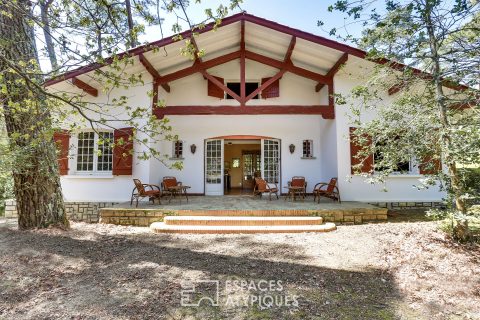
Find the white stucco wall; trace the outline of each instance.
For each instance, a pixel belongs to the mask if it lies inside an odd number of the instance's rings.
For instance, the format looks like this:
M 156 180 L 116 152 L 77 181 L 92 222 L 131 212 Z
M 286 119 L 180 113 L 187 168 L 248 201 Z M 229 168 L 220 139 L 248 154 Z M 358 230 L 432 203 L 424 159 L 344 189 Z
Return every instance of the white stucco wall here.
M 212 116 L 174 116 L 170 117 L 172 126 L 179 135 L 180 139 L 184 141 L 184 150 L 183 171 L 169 169 L 159 162 L 155 160 L 151 162 L 150 177 L 150 183 L 159 183 L 163 176 L 173 175 L 185 184 L 192 187 L 190 193 L 204 193 L 204 141 L 209 138 L 228 135 L 248 135 L 267 136 L 281 140 L 281 182 L 282 192 L 286 191 L 283 187 L 292 176 L 306 176 L 308 184 L 308 190 L 311 191 L 315 183 L 323 181 L 324 177 L 336 176 L 336 172 L 331 172 L 331 166 L 323 165 L 323 154 L 328 146 L 320 137 L 328 128 L 327 124 L 333 120 L 323 120 L 321 116 L 303 115 L 272 115 Z M 302 159 L 302 141 L 308 139 L 313 140 L 314 159 Z M 172 154 L 172 142 L 157 143 L 157 147 L 162 153 Z M 190 153 L 190 147 L 193 143 L 198 147 L 195 154 Z M 291 155 L 288 146 L 293 143 L 296 147 L 295 152 Z
M 418 183 L 419 175 L 397 176 L 390 178 L 387 183 L 388 192 L 381 192 L 383 186 L 366 184 L 362 177 L 353 177 L 347 182 L 350 172 L 350 150 L 348 138 L 349 129 L 348 106 L 336 106 L 336 120 L 326 120 L 318 115 L 249 115 L 169 116 L 175 132 L 184 142 L 184 169 L 180 171 L 169 169 L 157 160 L 141 161 L 134 157 L 133 176 L 79 176 L 74 171 L 74 162 L 70 163 L 70 174 L 61 178 L 64 193 L 66 201 L 128 201 L 133 187 L 132 178 L 139 178 L 145 183 L 159 184 L 163 176 L 174 175 L 183 183 L 191 186 L 190 193 L 204 193 L 204 140 L 212 137 L 228 135 L 251 135 L 268 136 L 281 140 L 281 190 L 286 191 L 283 187 L 291 177 L 296 175 L 305 176 L 308 182 L 308 191 L 311 191 L 315 183 L 327 181 L 332 177 L 338 177 L 342 199 L 346 201 L 440 201 L 443 195 L 437 188 L 419 191 L 412 186 Z M 287 73 L 280 79 L 280 98 L 252 100 L 248 104 L 263 105 L 315 105 L 328 103 L 326 87 L 316 94 L 314 89 L 315 82 Z M 167 93 L 160 87 L 159 98 L 164 99 L 169 106 L 190 105 L 238 105 L 236 101 L 207 97 L 207 82 L 199 73 L 170 83 L 171 93 Z M 148 73 L 144 75 L 146 84 L 124 90 L 118 89 L 106 94 L 99 90 L 99 98 L 86 96 L 87 101 L 106 102 L 110 99 L 124 95 L 128 96 L 131 106 L 148 106 L 152 103 L 147 93 L 152 89 Z M 352 88 L 363 81 L 354 75 L 365 73 L 359 66 L 369 65 L 363 60 L 350 56 L 346 68 L 340 71 L 335 78 L 335 91 L 342 94 L 348 94 Z M 275 69 L 247 60 L 246 81 L 258 81 L 262 78 L 274 75 Z M 239 61 L 232 62 L 208 70 L 213 75 L 222 77 L 227 81 L 239 81 Z M 312 139 L 315 159 L 309 160 L 301 159 L 302 143 L 305 139 Z M 172 142 L 152 142 L 152 146 L 164 153 L 170 155 L 172 151 Z M 135 142 L 135 154 L 141 154 L 147 147 Z M 78 90 L 68 84 L 57 85 L 58 90 Z M 291 155 L 287 147 L 293 143 L 296 147 L 295 153 Z M 196 153 L 192 154 L 189 147 L 194 143 L 197 147 Z M 121 123 L 115 123 L 117 129 L 125 126 Z M 364 119 L 371 119 L 375 115 L 369 114 Z M 74 137 L 70 142 L 75 147 Z M 121 114 L 121 109 L 114 112 Z M 70 153 L 75 155 L 75 148 Z
M 365 182 L 365 178 L 358 176 L 351 177 L 351 164 L 349 136 L 350 118 L 351 111 L 348 105 L 342 106 L 336 106 L 336 119 L 335 117 L 337 136 L 337 152 L 339 183 L 342 199 L 346 201 L 386 202 L 409 201 L 440 201 L 446 194 L 439 191 L 439 187 L 433 187 L 423 190 L 418 190 L 414 185 L 419 185 L 419 179 L 424 177 L 418 174 L 402 175 L 396 175 L 389 177 L 385 185 L 373 185 Z M 348 95 L 355 86 L 363 84 L 362 76 L 367 73 L 370 62 L 354 57 L 350 56 L 346 67 L 338 73 L 334 80 L 336 94 Z M 374 118 L 375 114 L 370 113 L 368 114 L 362 114 L 362 121 L 368 121 Z M 384 98 L 386 102 L 392 99 L 386 92 Z M 385 186 L 388 191 L 386 192 L 382 191 Z
M 114 176 L 107 174 L 82 174 L 76 172 L 76 163 L 77 131 L 71 132 L 69 156 L 70 154 L 68 175 L 61 176 L 61 183 L 65 201 L 114 202 L 129 200 L 133 186 L 132 177 L 138 178 L 144 181 L 148 181 L 150 168 L 148 161 L 143 161 L 134 156 L 133 161 L 133 176 Z M 123 89 L 116 89 L 106 93 L 101 90 L 98 91 L 98 97 L 84 96 L 83 101 L 89 101 L 94 102 L 100 106 L 105 104 L 104 111 L 108 109 L 108 113 L 118 119 L 125 119 L 125 113 L 123 109 L 119 108 L 106 107 L 114 99 L 124 95 L 129 98 L 129 104 L 133 107 L 150 107 L 151 101 L 147 94 L 151 89 L 151 82 L 144 85 L 138 85 L 130 87 L 127 92 Z M 67 120 L 63 123 L 62 128 L 70 128 L 70 123 L 75 123 L 82 129 L 89 129 L 89 125 L 79 116 L 69 116 Z M 49 89 L 53 91 L 72 92 L 79 93 L 78 89 L 67 83 L 62 83 Z M 134 151 L 135 155 L 141 154 L 148 149 L 146 146 L 136 141 L 134 143 Z M 110 128 L 105 127 L 105 130 L 113 130 L 113 128 L 123 128 L 130 125 L 120 122 L 109 122 Z M 85 111 L 88 116 L 94 118 L 98 119 L 99 115 L 94 112 Z M 136 137 L 140 140 L 146 137 L 144 133 L 140 132 Z M 137 121 L 140 125 L 145 122 L 142 118 Z M 149 75 L 145 75 L 148 81 Z

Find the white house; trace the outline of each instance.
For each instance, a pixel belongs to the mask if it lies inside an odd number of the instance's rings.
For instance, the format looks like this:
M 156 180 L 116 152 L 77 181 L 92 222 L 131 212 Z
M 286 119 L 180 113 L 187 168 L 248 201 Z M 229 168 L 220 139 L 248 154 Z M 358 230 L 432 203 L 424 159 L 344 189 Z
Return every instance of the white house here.
M 293 176 L 305 176 L 308 184 L 306 192 L 311 192 L 316 183 L 328 181 L 333 177 L 338 177 L 342 200 L 369 202 L 440 202 L 444 194 L 437 187 L 419 191 L 413 187 L 423 175 L 414 163 L 409 164 L 408 174 L 392 175 L 387 182 L 388 192 L 382 192 L 380 186 L 366 184 L 361 176 L 354 176 L 350 179 L 355 146 L 351 146 L 349 140 L 350 127 L 346 108 L 337 107 L 331 94 L 336 93 L 348 94 L 353 87 L 361 83 L 361 77 L 351 76 L 374 64 L 364 59 L 366 53 L 356 48 L 241 12 L 225 19 L 215 32 L 211 26 L 200 30 L 195 45 L 206 52 L 205 56 L 194 62 L 178 53 L 184 43 L 167 38 L 129 51 L 136 61 L 124 71 L 133 74 L 142 74 L 146 84 L 125 90 L 119 89 L 108 94 L 102 92 L 102 85 L 89 75 L 102 66 L 95 65 L 83 67 L 46 83 L 52 91 L 83 93 L 85 101 L 104 102 L 115 97 L 128 96 L 131 104 L 149 106 L 158 119 L 168 117 L 175 133 L 180 137 L 178 142 L 165 141 L 151 142 L 151 146 L 176 161 L 183 161 L 183 171 L 170 169 L 155 159 L 140 160 L 135 156 L 148 149 L 145 145 L 133 142 L 134 156 L 126 159 L 115 157 L 118 152 L 97 144 L 98 135 L 88 129 L 57 135 L 69 157 L 60 160 L 63 191 L 67 202 L 113 202 L 128 201 L 133 187 L 132 178 L 137 178 L 146 183 L 159 184 L 163 176 L 173 176 L 191 187 L 190 193 L 202 195 L 220 195 L 247 192 L 252 188 L 252 176 L 260 175 L 270 182 L 276 182 L 282 189 Z M 117 131 L 105 130 L 105 134 L 116 138 L 129 136 L 129 129 L 119 124 Z M 148 93 L 153 91 L 167 105 L 158 109 Z M 103 148 L 101 156 L 95 153 Z M 150 50 L 157 46 L 162 50 Z M 384 99 L 390 99 L 386 91 Z M 188 37 L 189 31 L 182 35 Z

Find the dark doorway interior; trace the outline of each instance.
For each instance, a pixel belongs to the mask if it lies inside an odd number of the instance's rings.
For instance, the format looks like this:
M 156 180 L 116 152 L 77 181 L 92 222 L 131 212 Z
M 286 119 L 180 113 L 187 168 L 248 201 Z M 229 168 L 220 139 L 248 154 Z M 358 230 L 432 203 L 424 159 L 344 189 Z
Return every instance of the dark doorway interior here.
M 253 192 L 254 182 L 254 178 L 260 176 L 261 164 L 261 147 L 260 140 L 225 140 L 224 157 L 225 164 L 224 189 L 224 194 L 229 195 L 251 194 Z

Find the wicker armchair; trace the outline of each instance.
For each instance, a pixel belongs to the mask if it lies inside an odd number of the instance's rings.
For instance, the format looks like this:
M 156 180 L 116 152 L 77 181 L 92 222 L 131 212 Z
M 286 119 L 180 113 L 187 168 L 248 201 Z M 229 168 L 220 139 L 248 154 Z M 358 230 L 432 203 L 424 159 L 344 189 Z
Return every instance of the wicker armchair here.
M 306 193 L 307 183 L 304 176 L 294 176 L 291 181 L 288 182 L 288 186 L 291 187 L 303 187 L 303 193 L 301 194 L 304 199 L 306 197 Z
M 340 203 L 341 203 L 340 194 L 339 190 L 337 186 L 337 178 L 331 178 L 330 182 L 326 183 L 319 183 L 315 185 L 313 192 L 314 197 L 314 201 L 318 198 L 318 203 L 320 202 L 320 198 L 321 196 L 329 198 L 335 201 L 336 200 Z
M 278 188 L 276 184 L 275 185 L 274 183 L 275 187 L 271 187 L 264 179 L 258 177 L 256 178 L 255 179 L 255 185 L 253 193 L 255 197 L 255 195 L 260 195 L 260 196 L 264 193 L 268 193 L 269 195 L 269 199 L 271 202 L 271 198 L 272 194 L 276 194 L 277 199 L 279 198 L 278 193 Z
M 165 195 L 169 195 L 169 203 L 173 197 L 175 197 L 177 190 L 172 189 L 172 187 L 174 187 L 182 185 L 182 182 L 177 181 L 176 177 L 170 176 L 166 176 L 162 178 L 164 179 L 161 183 L 162 189 L 162 193 Z
M 132 206 L 133 202 L 133 200 L 136 200 L 136 207 L 138 207 L 138 203 L 139 199 L 148 197 L 150 202 L 151 200 L 153 205 L 154 203 L 154 199 L 158 199 L 160 205 L 161 203 L 160 198 L 162 194 L 162 193 L 159 186 L 151 184 L 142 184 L 142 182 L 138 179 L 133 179 L 135 186 L 133 190 L 132 189 L 131 201 L 130 205 Z M 146 188 L 148 188 L 151 190 L 146 190 Z

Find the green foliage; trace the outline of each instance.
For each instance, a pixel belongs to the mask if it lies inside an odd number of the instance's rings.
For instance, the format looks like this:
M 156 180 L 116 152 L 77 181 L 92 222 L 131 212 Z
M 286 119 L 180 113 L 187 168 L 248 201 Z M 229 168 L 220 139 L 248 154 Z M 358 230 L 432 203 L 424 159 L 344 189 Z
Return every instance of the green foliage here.
M 443 231 L 449 235 L 454 238 L 456 237 L 456 229 L 461 221 L 464 221 L 468 227 L 469 233 L 469 239 L 466 239 L 471 241 L 480 242 L 480 206 L 472 206 L 469 210 L 467 215 L 463 215 L 459 213 L 455 210 L 432 209 L 427 212 L 427 216 L 439 221 L 439 228 Z
M 337 98 L 337 103 L 350 101 L 350 121 L 356 130 L 352 141 L 363 148 L 357 155 L 360 164 L 356 168 L 358 172 L 372 153 L 374 157 L 373 172 L 362 173 L 368 183 L 382 183 L 385 191 L 388 177 L 393 174 L 401 174 L 406 162 L 411 162 L 407 172 L 416 173 L 429 172 L 414 188 L 422 189 L 437 185 L 448 192 L 448 204 L 453 210 L 442 212 L 432 212 L 432 216 L 443 215 L 446 231 L 449 227 L 455 238 L 463 241 L 470 237 L 468 227 L 468 199 L 472 196 L 469 179 L 463 179 L 456 165 L 460 163 L 467 166 L 480 163 L 480 96 L 477 89 L 480 85 L 478 70 L 480 51 L 480 4 L 476 1 L 394 1 L 340 0 L 329 9 L 346 13 L 353 22 L 361 23 L 364 28 L 362 36 L 358 39 L 347 37 L 367 51 L 367 58 L 379 63 L 363 69 L 362 85 L 357 87 L 346 97 Z M 438 163 L 443 163 L 443 170 L 435 169 Z M 354 77 L 357 71 L 349 77 Z
M 462 177 L 462 181 L 466 192 L 469 196 L 468 197 L 470 201 L 468 202 L 476 203 L 480 203 L 480 167 L 475 168 L 463 168 L 459 171 Z
M 0 171 L 0 215 L 2 215 L 4 211 L 4 200 L 8 199 L 13 197 L 13 182 L 11 174 L 11 156 L 8 144 L 7 134 L 6 131 L 2 114 L 0 113 Z

